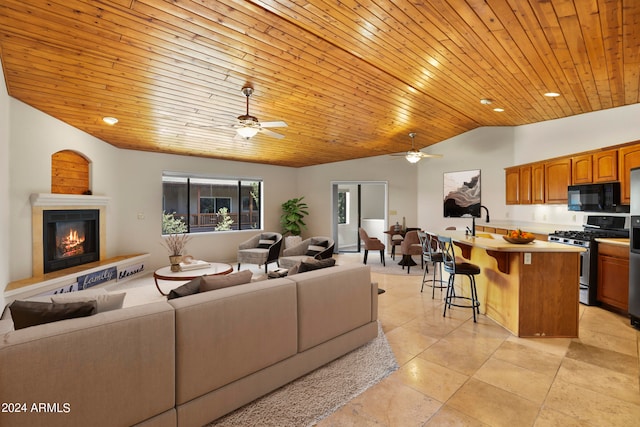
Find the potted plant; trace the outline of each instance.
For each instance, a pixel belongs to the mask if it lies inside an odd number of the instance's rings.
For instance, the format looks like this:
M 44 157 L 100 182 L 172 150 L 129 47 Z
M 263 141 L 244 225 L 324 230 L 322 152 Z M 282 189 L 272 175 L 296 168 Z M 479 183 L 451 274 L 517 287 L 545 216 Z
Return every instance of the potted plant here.
M 283 213 L 280 219 L 283 237 L 290 234 L 285 240 L 285 247 L 290 247 L 303 239 L 300 236 L 302 229 L 307 228 L 303 218 L 308 215 L 308 205 L 303 201 L 304 197 L 289 199 L 281 205 Z
M 186 245 L 190 237 L 190 236 L 184 233 L 178 234 L 171 233 L 164 239 L 163 244 L 169 253 L 169 257 L 171 266 L 171 271 L 179 271 L 180 267 L 179 265 L 182 260 L 182 257 L 185 253 Z

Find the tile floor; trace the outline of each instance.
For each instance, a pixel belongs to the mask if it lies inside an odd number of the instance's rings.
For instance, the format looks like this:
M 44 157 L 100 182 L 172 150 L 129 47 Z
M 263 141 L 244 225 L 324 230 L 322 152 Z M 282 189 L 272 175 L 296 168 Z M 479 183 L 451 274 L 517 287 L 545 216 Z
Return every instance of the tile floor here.
M 372 273 L 373 277 L 386 292 L 379 297 L 379 319 L 401 368 L 321 422 L 318 426 L 403 426 L 633 426 L 640 425 L 639 353 L 640 333 L 629 326 L 627 318 L 596 307 L 580 306 L 580 337 L 576 339 L 545 338 L 523 339 L 516 337 L 482 314 L 474 325 L 470 309 L 454 308 L 443 319 L 441 298 L 437 290 L 435 299 L 431 299 L 431 288 L 420 294 L 421 277 Z M 338 255 L 339 263 L 361 262 L 361 254 Z

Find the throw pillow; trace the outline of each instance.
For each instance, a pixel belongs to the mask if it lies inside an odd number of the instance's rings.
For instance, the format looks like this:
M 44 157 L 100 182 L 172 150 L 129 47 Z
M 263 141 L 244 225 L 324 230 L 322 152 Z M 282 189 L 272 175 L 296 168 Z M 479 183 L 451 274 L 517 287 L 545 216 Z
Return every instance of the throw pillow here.
M 328 258 L 321 260 L 316 260 L 314 259 L 301 262 L 299 267 L 297 273 L 303 273 L 303 272 L 315 270 L 333 266 L 335 265 L 335 258 Z
M 196 277 L 196 278 L 187 283 L 180 286 L 170 291 L 167 297 L 168 300 L 173 299 L 195 294 L 199 292 L 200 283 L 203 277 Z
M 275 242 L 275 240 L 261 239 L 260 238 L 257 248 L 265 249 L 269 249 Z
M 97 302 L 95 301 L 83 302 L 62 303 L 64 304 L 29 301 L 14 301 L 9 307 L 14 324 L 14 329 L 16 330 L 38 325 L 57 321 L 94 315 L 97 311 Z
M 83 291 L 55 295 L 50 298 L 53 303 L 65 303 L 78 302 L 97 301 L 97 312 L 100 313 L 113 310 L 120 309 L 122 308 L 126 293 L 108 293 L 89 295 L 84 295 Z
M 312 245 L 310 244 L 307 249 L 306 254 L 304 255 L 313 257 L 320 253 L 326 249 L 326 247 L 316 245 Z
M 239 285 L 249 283 L 251 282 L 252 274 L 251 270 L 244 270 L 226 275 L 204 275 L 200 284 L 199 292 L 203 292 Z
M 298 262 L 292 267 L 288 269 L 288 271 L 287 276 L 291 276 L 297 274 L 301 264 L 301 262 Z

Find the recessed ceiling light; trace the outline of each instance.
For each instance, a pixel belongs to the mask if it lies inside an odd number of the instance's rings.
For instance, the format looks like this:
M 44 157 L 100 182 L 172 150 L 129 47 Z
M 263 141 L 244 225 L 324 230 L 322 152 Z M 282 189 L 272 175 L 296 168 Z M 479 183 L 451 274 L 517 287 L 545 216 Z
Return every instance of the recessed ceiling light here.
M 488 99 L 482 99 L 481 98 L 480 103 L 484 105 L 488 105 L 492 103 L 492 100 Z
M 108 124 L 111 125 L 115 125 L 117 122 L 118 124 L 118 119 L 114 117 L 103 117 L 103 121 Z
M 544 96 L 549 97 L 559 97 L 560 95 L 559 93 L 553 92 L 548 92 L 544 94 Z
M 493 111 L 498 112 L 504 112 L 504 109 L 502 108 L 494 108 Z

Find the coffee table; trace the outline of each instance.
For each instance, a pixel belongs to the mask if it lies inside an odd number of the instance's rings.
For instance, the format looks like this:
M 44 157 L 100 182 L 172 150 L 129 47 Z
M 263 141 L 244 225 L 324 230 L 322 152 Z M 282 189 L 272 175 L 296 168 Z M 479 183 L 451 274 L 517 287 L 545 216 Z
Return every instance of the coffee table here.
M 159 288 L 158 280 L 177 281 L 189 281 L 204 275 L 225 275 L 230 273 L 233 271 L 233 267 L 229 264 L 224 263 L 210 262 L 210 267 L 184 271 L 178 271 L 176 272 L 172 271 L 170 266 L 163 267 L 155 271 L 153 275 L 156 287 L 163 296 L 168 295 Z

